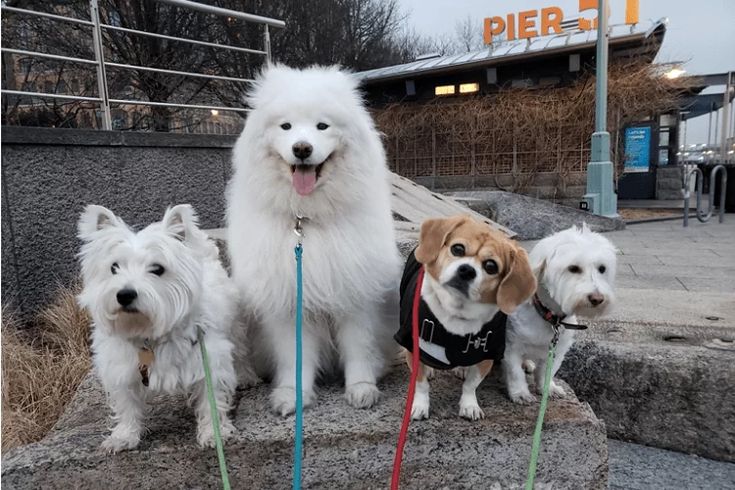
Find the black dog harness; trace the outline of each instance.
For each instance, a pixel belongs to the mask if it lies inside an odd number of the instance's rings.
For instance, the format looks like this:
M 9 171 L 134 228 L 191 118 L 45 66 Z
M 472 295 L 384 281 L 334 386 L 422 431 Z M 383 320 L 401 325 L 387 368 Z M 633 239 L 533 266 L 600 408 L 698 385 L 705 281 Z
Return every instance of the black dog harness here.
M 421 299 L 419 309 L 419 328 L 420 358 L 422 363 L 436 369 L 449 369 L 474 365 L 484 360 L 498 361 L 502 359 L 505 347 L 505 335 L 507 315 L 499 311 L 490 321 L 484 324 L 478 333 L 465 335 L 457 335 L 450 332 L 439 322 L 423 299 Z M 413 250 L 407 260 L 400 286 L 400 329 L 394 336 L 395 340 L 409 351 L 413 351 L 412 332 L 412 314 L 413 300 L 417 286 L 418 274 L 422 266 L 416 259 Z

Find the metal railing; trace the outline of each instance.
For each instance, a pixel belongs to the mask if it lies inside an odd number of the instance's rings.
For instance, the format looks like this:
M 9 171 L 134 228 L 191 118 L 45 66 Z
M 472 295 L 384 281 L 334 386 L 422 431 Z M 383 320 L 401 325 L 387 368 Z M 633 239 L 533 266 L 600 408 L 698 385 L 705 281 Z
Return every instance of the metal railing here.
M 103 32 L 107 30 L 176 41 L 202 46 L 264 56 L 267 61 L 271 60 L 270 28 L 285 28 L 285 21 L 202 4 L 187 0 L 155 0 L 180 8 L 199 11 L 214 15 L 237 19 L 263 25 L 263 50 L 222 44 L 166 35 L 102 23 L 100 19 L 98 0 L 90 0 L 90 20 L 82 19 L 15 7 L 3 6 L 1 11 L 44 18 L 92 27 L 93 43 L 95 60 L 3 47 L 2 52 L 11 54 L 91 65 L 95 65 L 97 73 L 98 97 L 82 96 L 30 91 L 1 89 L 0 93 L 10 95 L 92 102 L 97 103 L 101 108 L 103 128 L 107 130 L 112 130 L 111 105 L 138 105 L 243 112 L 248 111 L 243 107 L 231 107 L 211 105 L 188 104 L 169 102 L 110 98 L 106 73 L 106 67 L 133 70 L 148 71 L 158 73 L 243 83 L 251 83 L 251 79 L 208 74 L 110 62 L 105 60 Z
M 696 216 L 699 221 L 703 223 L 707 222 L 712 217 L 714 209 L 716 179 L 718 172 L 722 172 L 720 184 L 719 223 L 723 223 L 724 219 L 727 181 L 727 170 L 722 164 L 714 166 L 710 174 L 709 192 L 708 199 L 709 197 L 708 209 L 706 214 L 702 208 L 702 198 L 704 175 L 702 171 L 699 167 L 695 167 L 688 171 L 685 170 L 684 179 L 684 203 L 683 226 L 687 228 L 689 219 L 690 191 L 691 176 L 695 174 L 696 202 Z

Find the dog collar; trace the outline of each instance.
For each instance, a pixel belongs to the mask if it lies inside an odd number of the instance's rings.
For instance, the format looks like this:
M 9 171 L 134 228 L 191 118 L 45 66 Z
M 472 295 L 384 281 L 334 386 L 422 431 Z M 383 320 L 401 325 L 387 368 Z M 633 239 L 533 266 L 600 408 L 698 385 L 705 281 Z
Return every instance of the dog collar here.
M 563 322 L 567 315 L 562 313 L 560 314 L 553 311 L 544 305 L 536 292 L 533 297 L 532 301 L 537 312 L 543 319 L 554 327 L 564 326 L 565 328 L 575 330 L 584 330 L 588 328 L 586 325 L 578 324 L 574 324 Z

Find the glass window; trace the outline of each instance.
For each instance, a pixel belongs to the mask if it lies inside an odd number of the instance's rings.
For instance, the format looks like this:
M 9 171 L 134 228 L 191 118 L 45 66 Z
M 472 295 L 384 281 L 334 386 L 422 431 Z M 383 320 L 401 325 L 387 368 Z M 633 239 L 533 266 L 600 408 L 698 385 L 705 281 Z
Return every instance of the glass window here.
M 451 95 L 455 94 L 455 86 L 453 85 L 446 85 L 442 86 L 436 86 L 435 89 L 435 95 Z
M 459 92 L 462 94 L 471 93 L 475 93 L 479 91 L 479 83 L 464 83 L 459 85 Z

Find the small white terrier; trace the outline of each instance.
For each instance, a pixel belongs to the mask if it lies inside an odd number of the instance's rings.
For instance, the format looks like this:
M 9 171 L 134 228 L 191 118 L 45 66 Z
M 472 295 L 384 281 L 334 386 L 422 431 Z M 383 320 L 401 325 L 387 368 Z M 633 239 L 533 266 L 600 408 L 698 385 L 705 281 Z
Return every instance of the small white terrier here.
M 558 321 L 573 325 L 578 323 L 577 316 L 592 318 L 604 315 L 609 309 L 614 300 L 614 283 L 616 268 L 616 250 L 612 243 L 601 235 L 593 232 L 584 224 L 582 228 L 574 227 L 564 230 L 539 241 L 530 253 L 530 261 L 538 281 L 538 289 L 536 295 L 517 309 L 508 319 L 505 356 L 502 363 L 505 380 L 509 396 L 515 402 L 532 402 L 536 399 L 529 390 L 523 365 L 535 366 L 535 381 L 537 394 L 542 391 L 549 345 L 553 336 L 552 324 Z M 562 326 L 552 368 L 552 380 L 550 386 L 550 396 L 565 396 L 563 388 L 553 382 L 553 377 L 557 372 L 574 340 L 574 328 Z
M 148 394 L 184 392 L 190 395 L 195 407 L 198 425 L 197 440 L 201 446 L 214 446 L 214 431 L 206 391 L 197 328 L 201 328 L 210 360 L 215 395 L 223 438 L 230 436 L 234 428 L 227 415 L 237 383 L 230 334 L 237 311 L 237 292 L 219 261 L 217 248 L 197 226 L 197 218 L 190 205 L 179 205 L 167 210 L 162 220 L 136 233 L 109 210 L 100 206 L 88 205 L 78 223 L 79 238 L 84 242 L 80 254 L 83 283 L 79 304 L 90 311 L 93 321 L 92 344 L 94 366 L 108 395 L 116 424 L 111 434 L 101 445 L 106 451 L 115 452 L 136 447 L 144 430 L 144 415 Z

